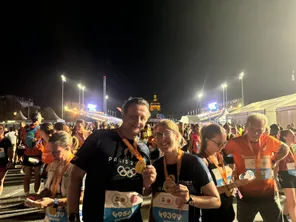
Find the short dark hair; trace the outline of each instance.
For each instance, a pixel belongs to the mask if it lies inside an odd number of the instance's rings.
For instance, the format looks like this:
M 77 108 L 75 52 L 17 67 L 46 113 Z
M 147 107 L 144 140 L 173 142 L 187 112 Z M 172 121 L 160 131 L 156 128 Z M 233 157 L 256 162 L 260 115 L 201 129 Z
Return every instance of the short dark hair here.
M 144 99 L 140 97 L 135 97 L 133 98 L 131 97 L 123 104 L 122 109 L 123 114 L 126 114 L 128 110 L 128 109 L 132 104 L 141 105 L 145 105 L 148 109 L 149 111 L 149 103 Z M 150 110 L 149 113 L 150 115 Z
M 80 123 L 84 125 L 85 125 L 85 121 L 83 119 L 79 119 L 77 120 L 76 120 L 75 124 L 80 124 Z
M 33 123 L 37 121 L 38 121 L 39 118 L 42 118 L 40 113 L 39 112 L 35 112 L 30 115 L 32 116 L 30 116 Z

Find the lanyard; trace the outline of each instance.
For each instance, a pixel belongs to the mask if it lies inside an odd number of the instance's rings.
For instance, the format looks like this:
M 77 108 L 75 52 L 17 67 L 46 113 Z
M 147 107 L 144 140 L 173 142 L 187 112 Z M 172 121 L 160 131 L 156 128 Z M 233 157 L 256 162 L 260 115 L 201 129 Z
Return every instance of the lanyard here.
M 251 143 L 249 139 L 248 138 L 248 142 L 249 148 L 254 156 L 256 171 L 257 172 L 258 172 L 260 168 L 261 152 L 261 138 L 259 138 L 259 150 L 257 156 L 256 156 Z
M 184 152 L 180 149 L 178 150 L 177 159 L 177 180 L 174 182 L 178 183 L 179 181 L 180 171 L 181 169 L 182 159 Z M 164 169 L 165 179 L 169 179 L 170 178 L 168 174 L 166 161 L 165 159 L 165 155 L 163 158 Z
M 209 155 L 208 159 L 209 157 L 210 160 L 216 167 L 218 169 L 221 176 L 226 186 L 227 186 L 227 171 L 226 171 L 224 162 L 222 157 L 220 153 L 217 153 L 217 162 L 216 160 L 213 156 Z M 223 167 L 219 167 L 219 162 L 222 166 Z
M 137 142 L 135 139 L 132 147 L 131 143 L 126 139 L 122 138 L 122 140 L 128 148 L 132 155 L 133 154 L 139 161 L 143 161 L 143 158 L 137 149 Z
M 57 168 L 56 166 L 56 170 L 53 180 L 51 187 L 51 194 L 52 198 L 55 198 L 56 196 L 58 186 L 61 182 L 63 176 L 65 172 L 66 172 L 70 165 L 70 160 L 71 160 L 73 156 L 72 154 L 64 167 L 61 172 L 60 174 L 59 172 L 60 164 L 58 164 Z

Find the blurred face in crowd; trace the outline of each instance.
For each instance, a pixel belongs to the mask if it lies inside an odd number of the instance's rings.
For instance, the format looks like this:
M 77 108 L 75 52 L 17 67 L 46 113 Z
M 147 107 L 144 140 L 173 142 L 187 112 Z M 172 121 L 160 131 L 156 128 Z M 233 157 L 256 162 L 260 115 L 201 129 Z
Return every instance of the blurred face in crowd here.
M 83 133 L 84 129 L 83 123 L 76 123 L 76 131 L 79 133 Z
M 155 140 L 158 148 L 164 153 L 168 153 L 172 152 L 178 148 L 177 146 L 179 137 L 178 138 L 178 134 L 173 131 L 162 125 L 159 125 L 155 130 L 154 137 L 155 135 Z
M 291 145 L 291 144 L 295 143 L 295 135 L 293 131 L 291 131 L 286 135 L 288 136 L 284 136 L 285 142 L 286 140 L 287 145 Z
M 247 126 L 248 136 L 251 141 L 256 142 L 258 141 L 261 136 L 265 131 L 265 127 L 266 128 L 264 120 L 258 120 L 254 121 Z
M 55 160 L 60 161 L 64 161 L 68 160 L 68 159 L 71 154 L 71 148 L 70 146 L 65 148 L 59 145 L 59 143 L 49 143 L 48 147 L 51 154 L 54 159 Z
M 131 104 L 128 108 L 127 112 L 123 114 L 123 125 L 122 123 L 123 128 L 124 128 L 132 133 L 132 135 L 136 136 L 137 135 L 143 130 L 148 119 L 150 114 L 148 107 L 146 105 L 136 104 Z

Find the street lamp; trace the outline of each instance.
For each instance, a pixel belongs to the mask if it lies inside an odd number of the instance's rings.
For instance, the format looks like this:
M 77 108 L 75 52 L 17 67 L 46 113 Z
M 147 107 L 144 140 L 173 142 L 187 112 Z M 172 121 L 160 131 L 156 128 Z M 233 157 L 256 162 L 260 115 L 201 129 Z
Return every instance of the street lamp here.
M 80 83 L 77 85 L 79 92 L 79 109 L 80 111 L 81 99 L 81 91 L 82 85 Z
M 241 91 L 242 99 L 242 106 L 244 106 L 244 89 L 243 84 L 244 72 L 241 72 L 239 76 L 239 78 L 241 81 L 241 90 L 242 92 Z
M 107 111 L 107 100 L 109 99 L 109 96 L 107 94 L 105 97 L 105 105 L 106 107 L 105 107 Z
M 84 110 L 85 105 L 84 100 L 84 96 L 85 86 L 82 85 L 81 87 L 82 93 L 82 109 Z
M 199 107 L 199 115 L 201 112 L 201 98 L 203 97 L 203 93 L 201 91 L 198 95 Z
M 228 86 L 226 82 L 221 85 L 223 93 L 223 108 L 227 108 L 227 88 Z
M 61 75 L 62 85 L 62 113 L 61 117 L 63 120 L 64 116 L 64 82 L 66 82 L 66 77 L 63 75 Z

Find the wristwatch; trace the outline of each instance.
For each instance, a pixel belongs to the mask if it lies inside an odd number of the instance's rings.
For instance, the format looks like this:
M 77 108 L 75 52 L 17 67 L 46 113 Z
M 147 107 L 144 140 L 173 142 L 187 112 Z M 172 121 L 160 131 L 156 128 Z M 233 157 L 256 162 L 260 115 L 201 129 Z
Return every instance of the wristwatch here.
M 193 202 L 193 200 L 191 196 L 190 196 L 189 200 L 185 203 L 187 204 L 191 204 L 189 203 Z
M 69 217 L 68 218 L 70 222 L 80 221 L 79 220 L 79 214 L 77 213 L 70 213 Z
M 58 207 L 59 203 L 59 202 L 58 198 L 55 198 L 53 202 L 53 207 L 56 208 Z

